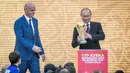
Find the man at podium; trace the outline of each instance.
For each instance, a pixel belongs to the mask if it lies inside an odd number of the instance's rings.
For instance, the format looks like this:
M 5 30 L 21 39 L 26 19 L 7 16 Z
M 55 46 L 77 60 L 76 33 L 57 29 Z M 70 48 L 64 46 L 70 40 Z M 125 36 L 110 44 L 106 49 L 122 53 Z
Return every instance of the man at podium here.
M 104 40 L 105 39 L 105 35 L 102 28 L 101 23 L 98 22 L 94 22 L 90 21 L 91 19 L 92 14 L 90 9 L 88 8 L 83 8 L 81 11 L 80 15 L 82 20 L 82 23 L 78 23 L 76 27 L 74 27 L 73 35 L 72 44 L 73 49 L 74 48 L 78 46 L 79 44 L 79 48 L 82 49 L 102 49 L 100 47 L 99 40 Z

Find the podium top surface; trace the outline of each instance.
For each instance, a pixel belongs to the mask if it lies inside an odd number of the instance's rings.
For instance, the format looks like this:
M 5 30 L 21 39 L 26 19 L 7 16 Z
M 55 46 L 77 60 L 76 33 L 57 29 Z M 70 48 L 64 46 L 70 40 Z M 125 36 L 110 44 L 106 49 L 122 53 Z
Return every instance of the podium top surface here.
M 84 49 L 86 50 L 82 49 L 77 50 L 80 51 L 107 51 L 109 50 L 105 50 L 95 49 Z

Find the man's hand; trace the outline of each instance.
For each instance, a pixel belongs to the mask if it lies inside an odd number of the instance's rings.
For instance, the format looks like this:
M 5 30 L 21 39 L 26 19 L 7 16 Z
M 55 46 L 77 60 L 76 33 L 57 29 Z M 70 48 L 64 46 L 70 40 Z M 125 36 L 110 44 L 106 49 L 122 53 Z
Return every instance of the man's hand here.
M 40 47 L 36 46 L 34 46 L 33 51 L 37 53 L 41 52 L 42 51 Z
M 78 37 L 78 41 L 85 40 L 85 36 L 78 36 L 77 39 Z
M 45 59 L 45 54 L 44 54 L 42 55 L 41 56 L 43 62 L 44 62 L 46 58 Z
M 92 40 L 92 36 L 88 33 L 85 34 L 85 39 L 89 38 L 90 39 Z

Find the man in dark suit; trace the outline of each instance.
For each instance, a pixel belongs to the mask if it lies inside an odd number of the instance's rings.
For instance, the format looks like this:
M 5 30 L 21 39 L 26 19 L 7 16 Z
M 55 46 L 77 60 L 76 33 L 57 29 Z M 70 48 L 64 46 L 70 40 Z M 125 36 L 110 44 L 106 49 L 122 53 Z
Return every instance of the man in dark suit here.
M 24 11 L 26 13 L 21 17 L 15 21 L 14 26 L 14 31 L 16 36 L 15 51 L 16 51 L 20 52 L 21 62 L 20 66 L 19 64 L 20 73 L 26 73 L 27 69 L 29 69 L 30 73 L 40 73 L 39 58 L 39 56 L 41 56 L 43 61 L 45 60 L 45 57 L 43 48 L 40 40 L 38 28 L 38 21 L 37 19 L 33 17 L 35 13 L 35 5 L 29 2 L 30 3 L 26 3 L 24 7 Z
M 104 40 L 105 39 L 105 35 L 102 29 L 102 27 L 100 23 L 96 22 L 89 21 L 91 20 L 91 14 L 92 16 L 91 10 L 87 8 L 83 8 L 81 11 L 81 15 L 80 13 L 83 22 L 85 26 L 86 29 L 87 27 L 87 30 L 84 36 L 83 37 L 79 36 L 79 34 L 76 27 L 74 27 L 73 35 L 72 44 L 73 49 L 74 48 L 78 46 L 79 44 L 80 49 L 102 49 L 100 47 L 99 40 Z M 88 42 L 87 43 L 83 43 L 85 44 L 79 42 L 84 39 Z

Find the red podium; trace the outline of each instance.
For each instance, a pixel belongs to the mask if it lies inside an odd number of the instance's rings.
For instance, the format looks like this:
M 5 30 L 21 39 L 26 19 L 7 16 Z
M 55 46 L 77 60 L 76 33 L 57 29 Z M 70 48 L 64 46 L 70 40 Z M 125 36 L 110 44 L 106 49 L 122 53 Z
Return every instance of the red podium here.
M 101 71 L 98 73 L 108 73 L 108 51 L 106 50 L 78 50 L 78 73 L 94 73 L 94 71 Z

